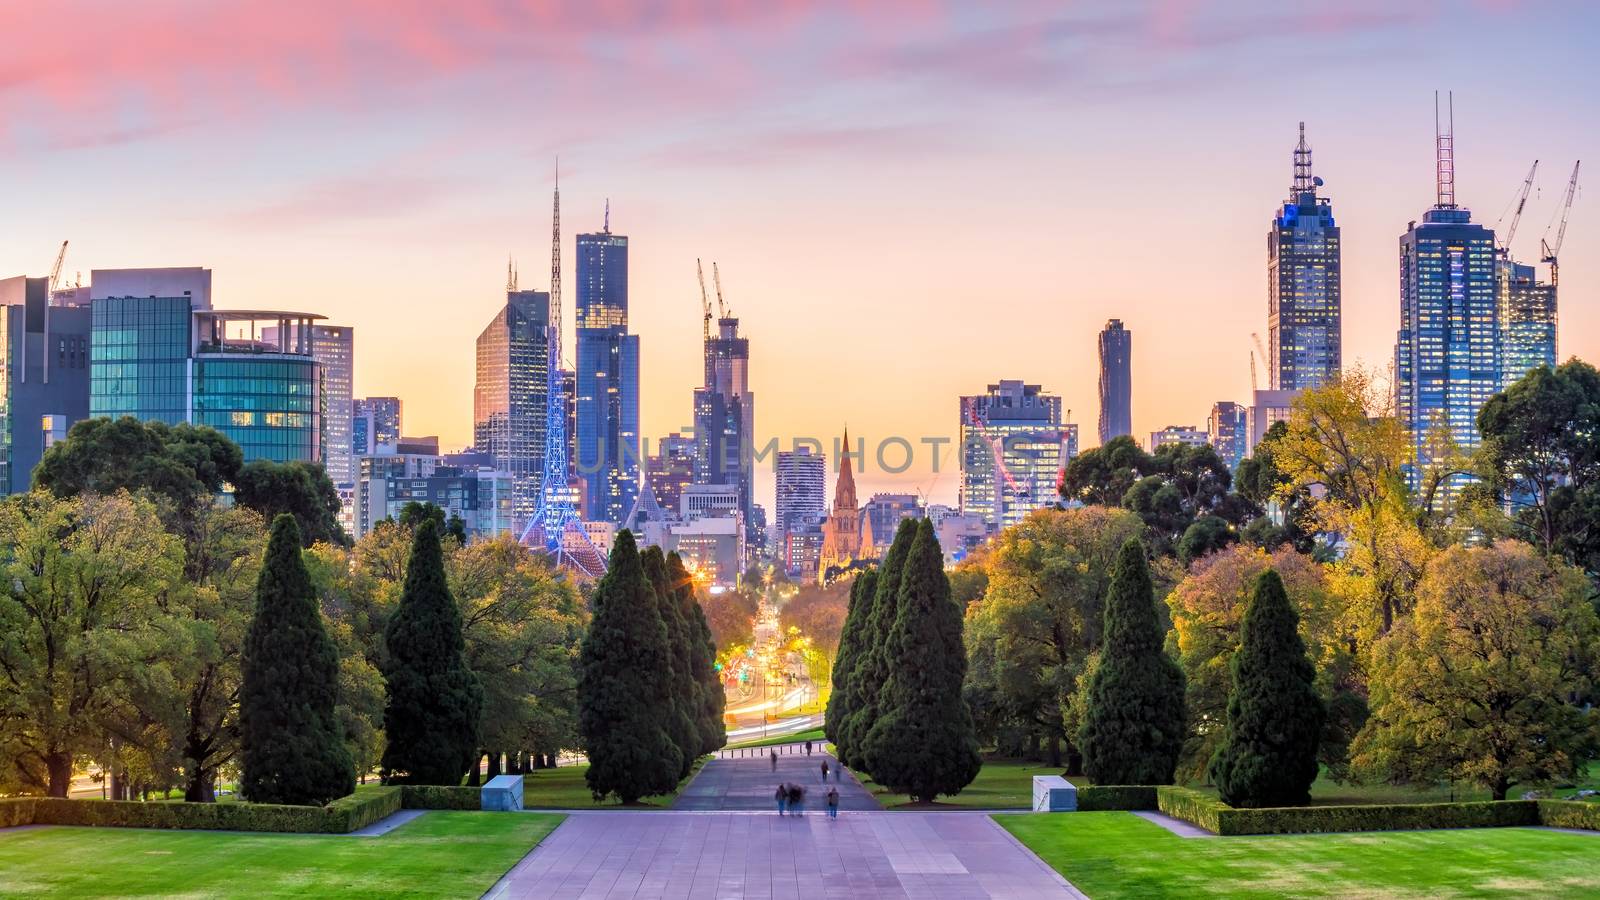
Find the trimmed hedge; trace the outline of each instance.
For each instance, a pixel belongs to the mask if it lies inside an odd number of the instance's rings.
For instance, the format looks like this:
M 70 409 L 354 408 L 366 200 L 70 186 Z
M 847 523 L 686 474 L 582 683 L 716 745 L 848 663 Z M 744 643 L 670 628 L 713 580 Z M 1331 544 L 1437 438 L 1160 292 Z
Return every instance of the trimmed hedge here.
M 411 809 L 440 810 L 481 810 L 481 789 L 477 787 L 462 786 L 414 785 L 403 785 L 398 789 L 402 792 L 404 808 Z
M 1135 785 L 1094 785 L 1079 788 L 1077 792 L 1077 809 L 1085 811 L 1149 810 L 1157 808 L 1157 788 L 1153 786 Z
M 1163 813 L 1189 822 L 1217 834 L 1232 833 L 1223 831 L 1221 820 L 1222 811 L 1235 811 L 1218 800 L 1193 789 L 1169 785 L 1156 787 L 1157 807 Z
M 95 827 L 120 827 L 258 832 L 345 834 L 365 827 L 401 810 L 401 791 L 396 788 L 381 788 L 341 798 L 324 807 L 247 803 L 206 803 L 75 800 L 48 798 L 0 801 L 0 824 L 38 824 Z
M 1249 809 L 1236 809 L 1193 789 L 1171 786 L 1157 787 L 1158 808 L 1165 813 L 1192 823 L 1220 835 L 1244 835 L 1529 826 L 1543 824 L 1544 808 L 1534 801 L 1487 801 L 1429 804 L 1360 805 Z M 1567 814 L 1567 821 L 1588 821 L 1584 816 Z
M 1537 800 L 1538 814 L 1541 824 L 1552 827 L 1569 828 L 1600 831 L 1600 804 L 1590 802 L 1553 800 Z

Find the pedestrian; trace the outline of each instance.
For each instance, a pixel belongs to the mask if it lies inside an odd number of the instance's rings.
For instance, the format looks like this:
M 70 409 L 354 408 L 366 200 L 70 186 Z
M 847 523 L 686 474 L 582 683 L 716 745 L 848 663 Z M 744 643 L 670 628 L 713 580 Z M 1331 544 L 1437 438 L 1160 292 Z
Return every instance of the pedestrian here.
M 778 754 L 775 748 L 771 752 L 771 767 L 773 772 L 776 771 L 778 760 Z
M 791 785 L 788 797 L 790 810 L 793 815 L 803 817 L 804 788 L 798 785 Z
M 842 771 L 844 768 L 842 762 L 837 762 L 834 768 L 834 773 L 835 783 L 839 783 L 841 781 Z
M 829 763 L 825 758 L 821 764 L 822 783 L 826 784 L 829 772 Z
M 839 799 L 839 795 L 836 788 L 830 788 L 827 795 L 827 799 L 828 815 L 830 819 L 836 819 L 838 810 Z
M 808 756 L 812 754 L 812 742 L 808 739 L 805 743 L 805 751 Z
M 789 793 L 786 785 L 780 784 L 777 789 L 775 796 L 779 815 L 783 816 L 785 812 Z

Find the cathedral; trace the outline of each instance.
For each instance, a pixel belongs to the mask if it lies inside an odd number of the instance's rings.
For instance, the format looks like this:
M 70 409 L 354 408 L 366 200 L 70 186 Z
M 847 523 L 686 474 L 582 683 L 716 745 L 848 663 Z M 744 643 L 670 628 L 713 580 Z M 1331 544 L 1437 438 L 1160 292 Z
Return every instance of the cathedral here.
M 818 582 L 826 581 L 829 568 L 841 570 L 858 561 L 873 558 L 874 544 L 870 521 L 858 505 L 850 458 L 848 432 L 846 428 L 840 458 L 840 465 L 831 512 L 823 524 L 823 539 L 818 568 Z

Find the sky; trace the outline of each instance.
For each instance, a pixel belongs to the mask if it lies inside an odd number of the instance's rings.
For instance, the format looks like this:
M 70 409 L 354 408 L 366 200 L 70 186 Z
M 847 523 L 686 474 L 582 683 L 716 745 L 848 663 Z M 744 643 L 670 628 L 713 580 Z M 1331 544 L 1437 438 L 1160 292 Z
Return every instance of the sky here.
M 63 0 L 0 5 L 0 198 L 0 276 L 46 274 L 63 239 L 67 274 L 125 266 L 209 266 L 217 307 L 303 309 L 356 328 L 356 395 L 401 395 L 407 433 L 470 443 L 474 339 L 503 303 L 507 257 L 516 257 L 522 288 L 546 287 L 554 161 L 560 159 L 567 272 L 573 268 L 571 235 L 600 229 L 608 198 L 613 231 L 631 237 L 631 327 L 642 339 L 644 433 L 653 439 L 691 423 L 691 392 L 700 378 L 700 300 L 694 261 L 718 262 L 726 298 L 750 340 L 759 439 L 831 438 L 846 426 L 870 448 L 859 491 L 905 490 L 953 503 L 959 476 L 948 454 L 936 471 L 922 438 L 956 435 L 959 396 L 1019 378 L 1062 396 L 1088 447 L 1097 440 L 1097 331 L 1114 316 L 1134 332 L 1134 434 L 1173 424 L 1203 426 L 1213 401 L 1248 401 L 1250 333 L 1266 334 L 1266 228 L 1289 188 L 1297 122 L 1304 122 L 1343 236 L 1345 364 L 1386 369 L 1398 321 L 1397 237 L 1433 202 L 1433 91 L 1454 90 L 1458 200 L 1488 225 L 1500 220 L 1535 157 L 1542 162 L 1512 253 L 1534 258 L 1577 158 L 1594 158 L 1600 135 L 1590 59 L 1600 47 L 1600 4 L 1535 0 L 948 3 L 931 0 L 748 0 L 560 3 L 529 0 L 278 0 Z M 1562 255 L 1560 354 L 1600 361 L 1600 210 L 1580 187 Z M 881 472 L 871 448 L 896 435 L 920 449 L 909 471 Z M 757 494 L 771 508 L 771 472 L 761 472 Z

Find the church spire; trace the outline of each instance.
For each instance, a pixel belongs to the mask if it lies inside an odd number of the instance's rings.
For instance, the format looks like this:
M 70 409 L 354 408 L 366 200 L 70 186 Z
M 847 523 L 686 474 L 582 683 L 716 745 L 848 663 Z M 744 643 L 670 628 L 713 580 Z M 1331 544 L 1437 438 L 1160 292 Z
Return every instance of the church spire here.
M 857 498 L 851 463 L 850 445 L 847 426 L 846 425 L 841 446 L 839 475 L 836 484 L 833 507 L 836 514 L 841 510 L 849 510 L 853 511 L 857 509 Z

